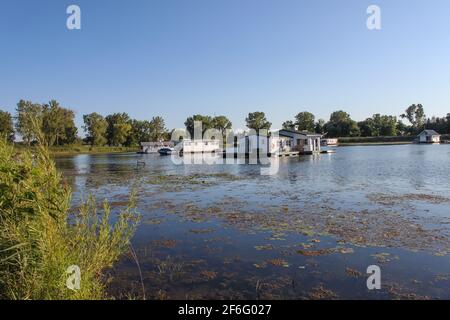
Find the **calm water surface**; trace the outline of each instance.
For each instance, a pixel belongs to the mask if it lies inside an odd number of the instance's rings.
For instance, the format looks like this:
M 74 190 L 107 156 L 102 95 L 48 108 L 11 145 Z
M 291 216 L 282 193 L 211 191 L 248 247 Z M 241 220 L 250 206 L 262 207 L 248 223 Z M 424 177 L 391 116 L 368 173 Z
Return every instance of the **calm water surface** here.
M 374 299 L 401 298 L 405 299 L 450 298 L 450 145 L 402 145 L 385 146 L 338 147 L 335 154 L 281 158 L 278 173 L 272 176 L 260 176 L 259 165 L 174 165 L 170 158 L 156 155 L 123 154 L 107 155 L 83 155 L 56 158 L 57 166 L 74 189 L 73 202 L 74 209 L 91 193 L 99 200 L 108 199 L 115 209 L 125 206 L 132 184 L 138 189 L 138 205 L 143 219 L 132 242 L 141 266 L 147 299 L 204 299 L 209 298 L 276 299 L 365 298 Z M 111 293 L 118 297 L 143 296 L 137 265 L 132 258 L 124 257 L 111 272 L 114 279 L 110 285 Z M 366 270 L 369 265 L 378 265 L 382 271 L 381 290 L 368 291 Z

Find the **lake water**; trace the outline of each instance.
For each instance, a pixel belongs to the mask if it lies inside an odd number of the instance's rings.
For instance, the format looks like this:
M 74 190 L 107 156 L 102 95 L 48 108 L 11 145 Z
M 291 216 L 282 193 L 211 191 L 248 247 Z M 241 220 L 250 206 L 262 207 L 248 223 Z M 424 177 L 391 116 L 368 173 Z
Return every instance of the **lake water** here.
M 450 145 L 398 145 L 394 146 L 370 146 L 338 147 L 335 154 L 280 158 L 278 174 L 268 176 L 260 176 L 260 166 L 247 164 L 221 165 L 175 165 L 170 158 L 157 155 L 122 154 L 104 155 L 82 155 L 56 158 L 57 166 L 74 189 L 73 202 L 74 209 L 91 193 L 99 200 L 108 199 L 115 210 L 124 206 L 133 184 L 138 192 L 138 205 L 142 221 L 132 242 L 141 267 L 146 298 L 151 299 L 362 299 L 403 299 L 450 298 Z M 109 273 L 114 277 L 109 286 L 110 293 L 120 298 L 142 297 L 142 287 L 137 265 L 131 257 L 125 256 Z M 370 264 L 381 268 L 381 290 L 368 290 L 366 283 Z

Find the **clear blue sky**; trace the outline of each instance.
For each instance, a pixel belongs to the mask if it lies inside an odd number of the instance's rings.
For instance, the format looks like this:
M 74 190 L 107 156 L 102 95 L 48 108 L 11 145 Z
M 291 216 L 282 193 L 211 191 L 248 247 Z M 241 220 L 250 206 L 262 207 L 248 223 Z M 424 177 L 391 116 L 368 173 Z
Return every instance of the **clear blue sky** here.
M 411 103 L 422 103 L 428 115 L 444 116 L 450 109 L 450 1 L 372 0 L 133 0 L 70 0 L 0 0 L 0 108 L 13 112 L 19 99 L 46 102 L 53 98 L 77 112 L 77 126 L 82 126 L 82 115 L 95 111 L 104 114 L 126 111 L 136 119 L 149 119 L 157 114 L 163 116 L 169 128 L 182 126 L 187 116 L 197 113 L 228 116 L 236 128 L 243 127 L 248 112 L 259 110 L 265 112 L 276 128 L 300 111 L 309 110 L 319 118 L 329 119 L 329 113 L 340 108 L 348 111 L 355 120 L 362 120 L 375 113 L 400 114 Z M 369 4 L 378 4 L 382 11 L 382 31 L 369 31 L 366 27 L 366 10 Z M 82 13 L 82 31 L 66 30 L 66 7 L 71 4 L 80 5 Z

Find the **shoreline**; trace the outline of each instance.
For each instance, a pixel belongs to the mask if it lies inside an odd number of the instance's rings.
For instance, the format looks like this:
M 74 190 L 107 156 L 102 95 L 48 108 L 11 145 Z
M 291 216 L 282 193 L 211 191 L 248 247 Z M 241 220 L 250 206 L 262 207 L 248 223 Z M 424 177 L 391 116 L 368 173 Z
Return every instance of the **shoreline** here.
M 85 154 L 111 154 L 126 153 L 135 152 L 139 151 L 139 147 L 102 147 L 80 146 L 76 146 L 70 147 L 50 147 L 49 152 L 51 156 L 71 156 Z M 15 145 L 14 148 L 18 153 L 24 150 L 32 150 L 35 148 L 21 145 Z
M 353 142 L 343 143 L 339 143 L 338 147 L 345 146 L 380 146 L 384 145 L 388 146 L 391 145 L 407 145 L 414 144 L 411 142 L 403 141 L 401 142 Z

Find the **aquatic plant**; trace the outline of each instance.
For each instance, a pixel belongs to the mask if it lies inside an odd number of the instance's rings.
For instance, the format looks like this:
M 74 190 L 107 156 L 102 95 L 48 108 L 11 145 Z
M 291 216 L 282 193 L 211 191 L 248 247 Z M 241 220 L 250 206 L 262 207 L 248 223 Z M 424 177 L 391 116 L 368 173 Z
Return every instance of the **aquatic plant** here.
M 115 223 L 111 223 L 111 209 L 106 201 L 100 209 L 92 195 L 76 212 L 70 212 L 71 189 L 63 183 L 62 179 L 49 155 L 49 151 L 40 143 L 33 151 L 23 150 L 18 153 L 4 141 L 0 141 L 0 299 L 106 299 L 104 271 L 113 265 L 123 253 L 129 249 L 129 244 L 139 219 L 139 215 L 135 209 L 135 197 L 133 193 L 127 208 L 114 217 Z M 79 286 L 69 288 L 67 284 L 71 274 L 66 273 L 74 266 L 80 269 Z

